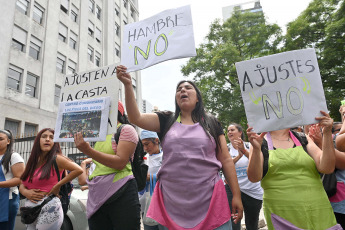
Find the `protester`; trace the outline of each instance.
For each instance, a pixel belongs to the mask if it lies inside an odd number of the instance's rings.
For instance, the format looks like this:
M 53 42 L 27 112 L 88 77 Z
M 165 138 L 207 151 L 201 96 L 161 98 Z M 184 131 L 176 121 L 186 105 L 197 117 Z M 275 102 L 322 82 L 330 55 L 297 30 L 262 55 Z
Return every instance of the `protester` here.
M 45 128 L 38 133 L 34 141 L 33 147 L 24 172 L 21 177 L 22 183 L 20 186 L 20 193 L 26 197 L 25 204 L 26 207 L 36 206 L 40 204 L 51 195 L 55 195 L 55 197 L 42 207 L 41 211 L 35 222 L 27 226 L 28 230 L 44 229 L 55 230 L 60 229 L 64 217 L 60 199 L 58 197 L 59 192 L 62 185 L 72 180 L 82 173 L 82 169 L 76 164 L 62 154 L 59 143 L 53 142 L 54 134 L 54 130 L 49 128 Z M 53 163 L 55 158 L 58 166 L 61 178 L 66 169 L 71 172 L 59 181 Z
M 119 101 L 118 106 L 117 128 L 122 124 L 127 124 L 121 130 L 118 144 L 113 140 L 112 142 L 113 134 L 106 135 L 106 141 L 96 143 L 94 149 L 84 140 L 82 135 L 79 131 L 75 136 L 75 144 L 79 150 L 93 159 L 93 162 L 96 166 L 91 175 L 89 175 L 87 182 L 89 190 L 87 205 L 87 216 L 90 230 L 107 229 L 140 229 L 140 206 L 138 198 L 138 191 L 136 182 L 131 169 L 130 157 L 133 157 L 138 141 L 138 135 L 133 126 L 130 125 L 124 112 L 123 104 Z
M 0 130 L 0 191 L 0 202 L 1 206 L 0 213 L 0 229 L 13 230 L 15 225 L 15 219 L 18 211 L 19 205 L 19 192 L 17 187 L 20 183 L 20 177 L 24 171 L 24 160 L 17 152 L 13 152 L 13 143 L 14 141 L 12 133 L 8 130 Z
M 336 146 L 339 151 L 341 151 L 345 152 L 345 119 L 345 105 L 342 105 L 339 110 L 342 118 L 342 121 L 343 123 L 339 132 L 337 135 L 335 142 L 336 142 Z
M 322 116 L 315 118 L 319 123 L 323 133 L 322 142 L 323 150 L 320 150 L 310 138 L 300 133 L 292 132 L 288 129 L 273 131 L 267 133 L 256 134 L 251 126 L 247 129 L 247 134 L 252 146 L 250 154 L 250 158 L 247 172 L 249 179 L 253 182 L 257 182 L 261 180 L 261 185 L 264 190 L 263 203 L 265 216 L 267 223 L 269 229 L 311 229 L 315 230 L 334 229 L 342 229 L 340 225 L 337 225 L 332 209 L 322 185 L 318 171 L 327 174 L 333 172 L 335 164 L 335 153 L 332 138 L 332 127 L 333 121 L 326 112 L 321 111 Z
M 219 175 L 219 170 L 222 168 L 234 196 L 232 201 L 233 219 L 236 224 L 242 219 L 243 209 L 234 164 L 227 150 L 226 142 L 223 130 L 220 124 L 213 116 L 207 115 L 204 109 L 200 91 L 193 82 L 185 81 L 178 83 L 175 98 L 175 112 L 161 112 L 144 114 L 139 111 L 134 94 L 130 74 L 126 73 L 127 68 L 120 65 L 117 69 L 117 77 L 124 85 L 127 111 L 131 122 L 144 129 L 157 132 L 162 144 L 161 144 L 164 154 L 162 166 L 157 175 L 158 181 L 155 188 L 147 216 L 155 220 L 167 229 L 231 229 L 230 210 L 223 182 Z
M 141 138 L 144 149 L 148 154 L 148 167 L 149 165 L 148 174 L 148 179 L 147 177 L 148 182 L 146 188 L 147 193 L 146 195 L 147 201 L 146 199 L 145 206 L 141 208 L 147 210 L 150 203 L 150 197 L 152 197 L 156 179 L 159 170 L 162 164 L 162 159 L 163 153 L 160 148 L 160 144 L 157 133 L 150 131 L 146 130 L 142 130 L 140 138 Z M 158 230 L 163 229 L 161 225 L 154 221 L 150 221 L 148 224 L 144 215 L 143 221 L 144 227 L 145 230 Z M 146 212 L 143 213 L 146 215 Z
M 245 217 L 245 224 L 247 230 L 257 230 L 258 228 L 259 216 L 262 204 L 263 191 L 261 187 L 260 182 L 253 183 L 249 181 L 247 174 L 247 169 L 249 161 L 249 151 L 250 143 L 242 141 L 244 137 L 243 128 L 239 124 L 233 123 L 228 126 L 228 130 L 227 134 L 230 141 L 228 145 L 228 149 L 231 156 L 235 164 L 236 171 L 239 185 L 241 192 L 241 197 L 243 205 Z M 232 194 L 230 188 L 228 184 L 225 185 L 228 197 L 230 207 L 231 209 Z M 232 226 L 232 230 L 241 230 L 241 223 L 235 224 L 233 221 Z
M 95 165 L 92 161 L 92 158 L 88 158 L 84 160 L 83 160 L 80 165 L 83 170 L 83 172 L 78 178 L 78 184 L 82 186 L 81 189 L 83 191 L 88 189 L 87 183 L 87 179 L 89 175 L 91 175 L 95 167 Z

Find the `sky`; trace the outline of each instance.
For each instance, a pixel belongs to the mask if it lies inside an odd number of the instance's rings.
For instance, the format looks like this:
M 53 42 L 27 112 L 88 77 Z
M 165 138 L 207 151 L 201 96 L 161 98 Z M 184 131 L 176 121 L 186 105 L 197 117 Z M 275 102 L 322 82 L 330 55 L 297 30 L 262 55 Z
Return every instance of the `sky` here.
M 209 31 L 210 24 L 217 18 L 222 19 L 222 7 L 248 2 L 251 0 L 215 0 L 211 1 L 207 0 L 174 0 L 172 1 L 152 0 L 139 1 L 139 20 L 143 20 L 168 9 L 175 8 L 187 5 L 191 5 L 194 34 L 196 49 L 203 42 L 205 37 Z M 179 81 L 185 78 L 180 71 L 182 65 L 186 64 L 189 58 L 170 60 L 150 67 L 141 71 L 142 97 L 160 110 L 168 110 L 175 111 L 174 103 L 175 91 L 176 86 Z M 261 0 L 260 2 L 266 17 L 269 23 L 276 23 L 283 29 L 283 33 L 285 33 L 286 24 L 291 21 L 297 18 L 302 11 L 306 8 L 312 0 Z

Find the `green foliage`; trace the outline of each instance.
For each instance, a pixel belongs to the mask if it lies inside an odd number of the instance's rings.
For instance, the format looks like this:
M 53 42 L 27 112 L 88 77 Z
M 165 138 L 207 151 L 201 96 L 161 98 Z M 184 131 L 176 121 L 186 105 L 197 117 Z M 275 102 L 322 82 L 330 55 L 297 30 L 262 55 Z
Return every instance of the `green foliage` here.
M 340 102 L 345 95 L 345 78 L 344 74 L 345 68 L 345 10 L 345 4 L 344 0 L 314 0 L 300 15 L 297 19 L 289 23 L 286 36 L 285 37 L 285 50 L 290 50 L 301 49 L 309 47 L 313 47 L 316 49 L 318 57 L 318 61 L 327 103 L 331 116 L 337 120 L 340 120 L 339 108 Z
M 217 20 L 212 23 L 210 27 L 210 31 L 206 37 L 206 42 L 200 45 L 197 51 L 197 56 L 190 59 L 186 65 L 182 67 L 182 72 L 184 76 L 192 75 L 194 80 L 202 92 L 205 105 L 209 112 L 216 115 L 224 127 L 233 122 L 240 123 L 245 129 L 247 123 L 238 80 L 235 65 L 235 63 L 241 61 L 272 54 L 279 52 L 278 48 L 282 41 L 281 30 L 279 26 L 275 24 L 268 24 L 265 19 L 263 13 L 245 13 L 235 12 L 232 17 L 222 24 Z

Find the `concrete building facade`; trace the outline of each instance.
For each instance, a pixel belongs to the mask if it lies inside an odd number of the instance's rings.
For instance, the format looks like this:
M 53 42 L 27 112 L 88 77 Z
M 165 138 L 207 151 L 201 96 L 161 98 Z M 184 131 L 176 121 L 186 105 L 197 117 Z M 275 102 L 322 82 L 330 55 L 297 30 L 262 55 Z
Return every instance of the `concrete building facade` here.
M 255 1 L 250 1 L 239 4 L 227 6 L 222 8 L 222 12 L 223 20 L 225 21 L 230 18 L 233 13 L 235 10 L 239 10 L 242 12 L 263 12 L 262 7 L 260 3 L 260 0 L 253 0 Z
M 47 127 L 55 128 L 55 123 L 61 89 L 65 75 L 75 72 L 80 72 L 120 62 L 121 54 L 121 31 L 125 24 L 139 20 L 138 0 L 16 0 L 14 1 L 3 1 L 0 10 L 0 19 L 2 23 L 0 30 L 0 128 L 10 129 L 16 137 L 32 135 L 41 129 Z M 140 71 L 132 74 L 133 79 L 133 86 L 136 94 L 138 105 L 142 107 Z M 121 83 L 119 89 L 119 100 L 124 100 L 124 94 Z

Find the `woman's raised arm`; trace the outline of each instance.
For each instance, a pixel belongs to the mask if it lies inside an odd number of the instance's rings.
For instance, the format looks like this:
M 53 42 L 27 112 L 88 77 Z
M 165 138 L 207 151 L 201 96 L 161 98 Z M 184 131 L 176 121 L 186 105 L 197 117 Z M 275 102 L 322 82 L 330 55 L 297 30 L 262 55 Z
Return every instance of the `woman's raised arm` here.
M 136 100 L 134 94 L 133 90 L 131 77 L 129 73 L 126 73 L 127 69 L 125 66 L 119 65 L 117 68 L 116 72 L 117 74 L 117 78 L 123 83 L 125 90 L 125 100 L 126 108 L 128 116 L 130 122 L 144 129 L 156 132 L 160 132 L 160 124 L 159 119 L 157 114 L 153 113 L 141 113 L 138 108 Z

